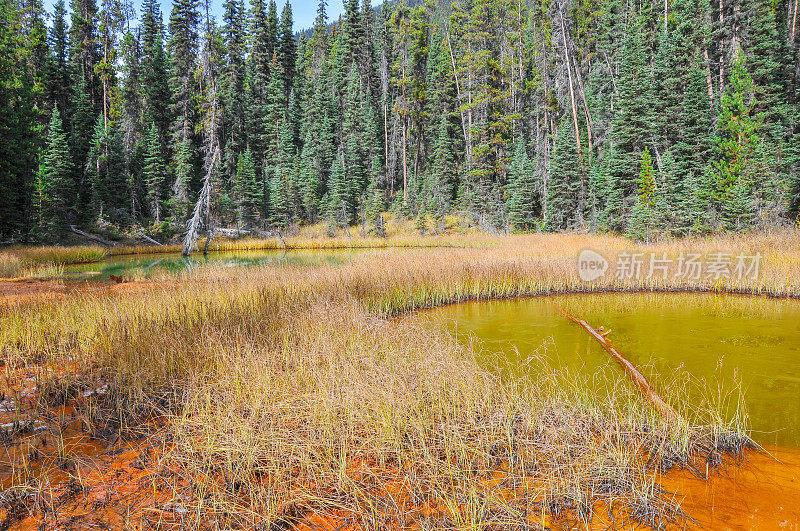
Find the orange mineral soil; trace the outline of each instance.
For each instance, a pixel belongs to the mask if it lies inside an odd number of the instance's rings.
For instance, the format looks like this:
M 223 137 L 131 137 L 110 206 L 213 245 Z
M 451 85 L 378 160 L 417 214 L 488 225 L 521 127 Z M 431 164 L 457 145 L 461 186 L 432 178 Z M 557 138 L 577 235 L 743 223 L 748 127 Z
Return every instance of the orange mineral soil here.
M 688 518 L 675 524 L 674 528 L 687 529 L 730 530 L 800 530 L 800 448 L 774 448 L 747 452 L 740 463 L 730 462 L 709 473 L 709 479 L 700 478 L 686 471 L 672 472 L 661 478 L 661 486 L 680 503 Z M 607 508 L 597 505 L 591 522 L 579 525 L 554 522 L 548 517 L 535 521 L 546 529 L 584 529 L 588 531 L 614 529 L 644 529 L 615 514 L 617 527 L 613 527 L 607 516 Z M 324 515 L 316 514 L 307 516 L 296 528 L 301 531 L 361 531 L 361 528 L 346 524 L 353 519 L 333 513 Z
M 765 448 L 765 453 L 749 452 L 741 464 L 730 463 L 713 474 L 710 480 L 703 480 L 684 472 L 667 475 L 661 483 L 667 492 L 673 492 L 687 514 L 696 520 L 696 524 L 689 526 L 717 530 L 800 530 L 800 448 Z
M 180 470 L 166 470 L 158 463 L 164 449 L 145 440 L 129 442 L 92 439 L 68 428 L 63 450 L 58 452 L 51 441 L 31 434 L 19 439 L 12 449 L 7 445 L 0 460 L 0 483 L 4 491 L 11 483 L 10 470 L 26 464 L 32 488 L 43 489 L 40 495 L 20 500 L 1 499 L 0 507 L 0 530 L 49 529 L 180 529 L 193 527 L 199 523 L 190 516 L 178 493 L 191 479 L 184 476 Z M 691 520 L 678 523 L 677 528 L 724 530 L 796 530 L 800 528 L 800 449 L 769 448 L 767 453 L 749 452 L 741 464 L 730 463 L 712 472 L 709 480 L 703 480 L 684 471 L 670 473 L 661 479 L 663 488 L 673 494 Z M 300 531 L 361 529 L 351 526 L 352 516 L 335 512 L 323 515 L 306 513 L 294 527 Z M 578 529 L 610 529 L 603 507 L 597 507 L 592 523 L 580 525 Z M 436 508 L 411 507 L 409 511 L 418 517 Z M 395 499 L 405 499 L 404 494 L 388 487 Z M 545 521 L 550 529 L 562 529 L 558 522 Z M 57 454 L 66 457 L 61 463 L 57 459 Z
M 0 386 L 0 493 L 0 531 L 35 529 L 168 529 L 202 528 L 211 522 L 198 513 L 193 493 L 198 489 L 209 493 L 221 487 L 217 479 L 192 476 L 164 457 L 170 450 L 168 438 L 140 436 L 132 439 L 112 430 L 92 435 L 86 432 L 87 402 L 103 396 L 103 386 L 93 387 L 68 400 L 66 405 L 36 410 L 35 369 L 2 367 Z M 677 528 L 724 530 L 800 530 L 800 448 L 767 447 L 762 451 L 749 450 L 739 463 L 728 456 L 722 466 L 708 472 L 709 479 L 697 477 L 686 471 L 673 471 L 660 478 L 662 488 L 673 495 L 690 519 L 679 522 Z M 389 495 L 410 523 L 405 525 L 403 515 L 396 515 L 392 529 L 412 529 L 410 522 L 448 509 L 434 504 L 415 505 L 406 491 L 402 470 L 374 470 L 382 491 Z M 335 511 L 325 514 L 316 514 L 297 508 L 295 528 L 303 531 L 364 529 L 352 526 L 353 515 Z M 598 504 L 591 523 L 578 525 L 577 529 L 611 529 L 607 510 Z M 161 436 L 168 431 L 163 419 L 153 419 L 139 431 Z M 535 522 L 555 530 L 569 527 L 542 517 Z M 361 480 L 362 471 L 352 470 L 353 480 Z M 635 528 L 617 520 L 617 528 Z

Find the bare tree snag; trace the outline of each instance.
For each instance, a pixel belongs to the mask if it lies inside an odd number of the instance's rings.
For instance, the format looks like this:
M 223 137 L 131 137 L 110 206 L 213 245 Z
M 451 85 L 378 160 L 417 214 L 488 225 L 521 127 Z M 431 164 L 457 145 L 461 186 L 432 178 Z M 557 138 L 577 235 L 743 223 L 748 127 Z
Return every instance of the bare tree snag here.
M 457 99 L 460 103 L 462 98 L 460 84 L 457 71 L 455 59 L 450 39 L 450 32 L 448 27 L 446 35 L 453 73 L 455 84 L 456 85 Z M 463 110 L 461 109 L 461 105 L 459 105 L 459 111 L 461 119 L 462 129 L 466 146 L 468 143 L 468 132 Z
M 569 50 L 567 41 L 566 26 L 561 6 L 559 6 L 559 10 L 562 32 L 562 37 L 564 48 L 564 55 L 567 71 L 573 121 L 575 132 L 576 147 L 578 152 L 581 179 L 580 188 L 580 196 L 578 206 L 577 218 L 582 226 L 583 220 L 583 212 L 585 205 L 585 168 L 581 146 L 579 124 L 578 125 L 576 98 L 574 93 L 571 62 L 569 56 Z

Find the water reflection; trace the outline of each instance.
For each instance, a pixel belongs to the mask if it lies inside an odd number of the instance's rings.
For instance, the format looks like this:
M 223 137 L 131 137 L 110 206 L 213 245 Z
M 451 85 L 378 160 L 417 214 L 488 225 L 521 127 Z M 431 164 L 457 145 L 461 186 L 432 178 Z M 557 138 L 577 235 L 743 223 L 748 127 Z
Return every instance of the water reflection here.
M 342 250 L 281 250 L 259 251 L 213 252 L 205 256 L 201 253 L 196 253 L 187 258 L 177 254 L 161 255 L 142 255 L 111 257 L 99 263 L 66 266 L 64 272 L 65 278 L 71 280 L 107 280 L 111 274 L 128 278 L 150 278 L 161 275 L 177 275 L 184 272 L 190 272 L 200 266 L 211 265 L 222 267 L 246 267 L 270 265 L 301 265 L 340 264 L 348 262 L 358 253 L 380 251 L 357 249 L 344 249 Z

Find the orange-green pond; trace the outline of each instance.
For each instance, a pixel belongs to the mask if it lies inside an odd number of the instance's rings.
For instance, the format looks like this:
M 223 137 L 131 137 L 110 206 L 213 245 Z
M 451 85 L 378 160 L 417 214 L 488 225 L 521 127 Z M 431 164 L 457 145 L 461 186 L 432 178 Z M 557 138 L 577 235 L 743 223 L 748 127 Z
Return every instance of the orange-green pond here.
M 473 342 L 486 362 L 514 372 L 536 358 L 556 369 L 586 376 L 602 395 L 604 378 L 591 379 L 597 372 L 624 372 L 586 331 L 561 314 L 549 300 L 596 328 L 611 329 L 611 341 L 673 404 L 679 401 L 714 403 L 707 396 L 715 394 L 727 397 L 725 414 L 732 416 L 741 403 L 745 403 L 753 438 L 763 446 L 765 452 L 749 452 L 743 462 L 724 467 L 706 482 L 686 472 L 671 473 L 661 479 L 662 488 L 673 494 L 693 521 L 684 522 L 688 528 L 752 530 L 800 529 L 800 318 L 800 301 L 743 296 L 696 294 L 593 294 L 458 304 L 437 309 L 426 313 L 434 322 L 444 324 L 465 342 Z M 688 379 L 705 381 L 708 391 L 701 391 L 702 385 L 679 385 Z
M 641 370 L 669 401 L 685 400 L 712 405 L 721 403 L 731 417 L 744 401 L 753 437 L 760 444 L 800 448 L 800 301 L 729 295 L 632 293 L 576 295 L 459 304 L 432 310 L 427 316 L 449 328 L 462 340 L 475 342 L 481 355 L 492 362 L 498 360 L 511 371 L 538 355 L 555 368 L 569 370 L 571 374 L 591 375 L 599 370 L 623 372 L 597 342 L 582 329 L 559 312 L 549 301 L 555 302 L 574 316 L 611 332 L 609 337 L 624 356 Z M 688 380 L 705 380 L 705 386 L 681 384 Z

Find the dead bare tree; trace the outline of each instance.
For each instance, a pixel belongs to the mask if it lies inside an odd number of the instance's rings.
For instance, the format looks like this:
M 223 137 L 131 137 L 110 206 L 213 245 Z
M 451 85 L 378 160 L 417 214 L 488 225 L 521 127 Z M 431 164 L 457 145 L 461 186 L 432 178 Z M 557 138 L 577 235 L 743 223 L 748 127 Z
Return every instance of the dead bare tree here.
M 205 230 L 207 238 L 204 250 L 204 254 L 208 253 L 209 244 L 213 235 L 212 202 L 214 192 L 215 172 L 220 161 L 219 122 L 219 104 L 215 70 L 212 28 L 209 10 L 208 0 L 204 2 L 206 14 L 206 30 L 204 51 L 202 61 L 202 72 L 208 83 L 206 101 L 207 110 L 204 130 L 205 134 L 205 156 L 204 167 L 206 172 L 200 194 L 194 208 L 192 216 L 187 223 L 187 230 L 183 244 L 182 256 L 188 256 L 192 253 L 203 230 Z

